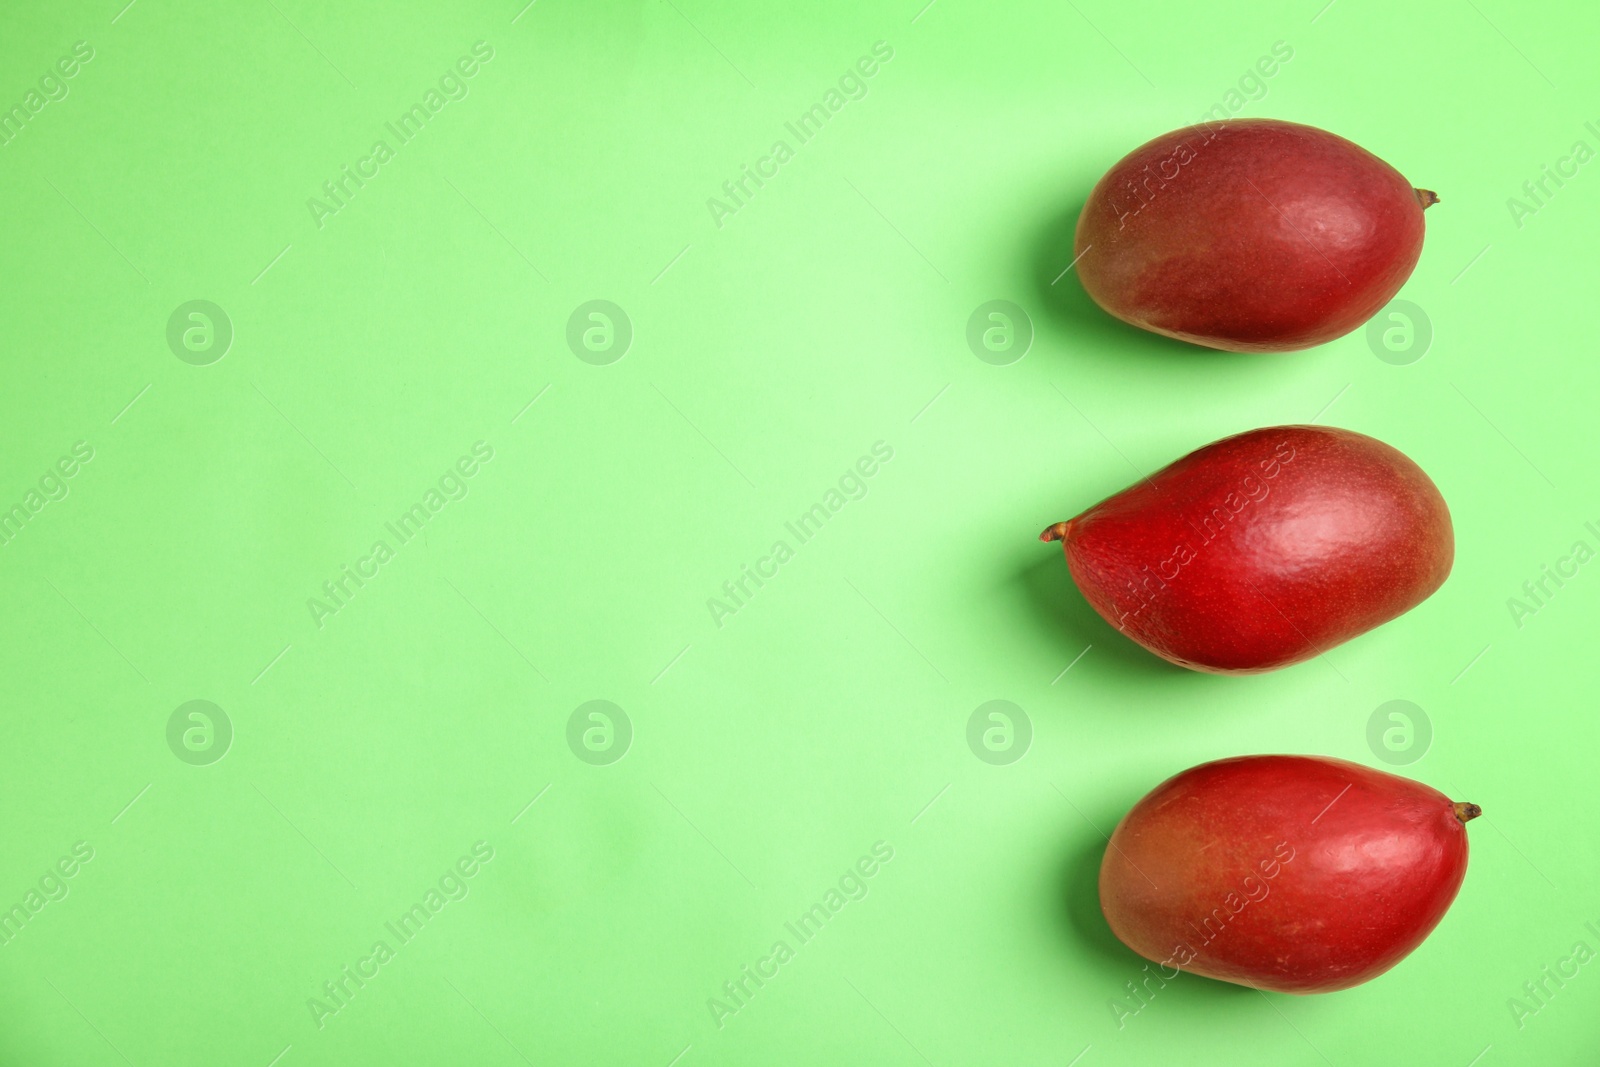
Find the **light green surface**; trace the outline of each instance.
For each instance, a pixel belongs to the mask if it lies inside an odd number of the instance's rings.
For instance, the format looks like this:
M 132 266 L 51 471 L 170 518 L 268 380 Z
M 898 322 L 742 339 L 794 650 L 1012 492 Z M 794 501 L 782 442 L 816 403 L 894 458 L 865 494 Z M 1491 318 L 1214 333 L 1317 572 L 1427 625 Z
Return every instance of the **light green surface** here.
M 79 40 L 93 55 L 0 151 L 5 198 L 0 506 L 39 507 L 1 550 L 7 733 L 0 904 L 42 904 L 0 950 L 0 1063 L 11 1064 L 1081 1064 L 1592 1064 L 1600 962 L 1550 983 L 1580 941 L 1600 952 L 1593 689 L 1600 563 L 1587 563 L 1519 626 L 1506 602 L 1583 542 L 1600 550 L 1594 341 L 1600 130 L 1593 5 L 1305 3 L 808 5 L 666 3 L 250 4 L 113 0 L 6 10 L 0 35 L 0 104 L 19 103 Z M 1399 769 L 1484 808 L 1463 893 L 1436 934 L 1388 976 L 1346 993 L 1295 1000 L 1182 977 L 1129 1017 L 1141 962 L 1108 934 L 1093 895 L 1104 830 L 1160 778 L 1207 758 L 1263 751 L 1323 753 Z M 1456 573 L 1417 611 L 1320 659 L 1267 677 L 1217 678 L 1169 669 L 1093 617 L 1039 531 L 1197 445 L 1256 425 L 1318 420 L 1376 435 L 1415 457 L 1445 492 L 1458 528 Z M 1097 175 L 1138 142 L 1199 117 L 1239 87 L 1238 114 L 1307 121 L 1355 139 L 1440 195 L 1418 270 L 1402 292 L 1432 323 L 1426 356 L 1379 359 L 1363 334 L 1283 358 L 1213 354 L 1135 332 L 1092 310 L 1067 268 L 1072 220 Z M 964 337 L 972 311 L 991 299 L 1022 306 L 1034 331 L 1025 359 L 1003 366 L 977 359 Z M 996 766 L 968 748 L 969 717 L 992 699 L 1024 708 L 1032 735 L 1022 759 Z M 619 362 L 568 348 L 568 316 L 592 299 L 625 309 L 632 341 Z M 168 319 L 194 299 L 220 306 L 234 334 L 224 358 L 168 347 Z M 1419 706 L 1432 738 L 1399 755 L 1368 745 L 1371 716 L 1392 699 Z M 478 43 L 481 56 L 408 143 L 386 130 Z M 876 48 L 884 60 L 805 142 L 786 129 Z M 862 860 L 872 877 L 804 944 L 787 929 Z M 720 1027 L 709 1001 L 782 942 L 782 966 Z M 1506 202 L 1582 142 L 1586 165 L 1520 220 Z M 307 201 L 348 165 L 373 175 L 320 225 Z M 707 606 L 747 566 L 776 572 L 730 616 Z M 168 721 L 194 699 L 220 707 L 233 735 L 192 733 Z M 746 164 L 770 174 L 730 215 L 707 206 Z M 374 974 L 329 1015 L 307 1004 L 349 966 Z M 404 941 L 386 927 L 443 882 L 436 914 Z M 838 487 L 837 511 L 803 543 L 785 528 Z M 339 605 L 320 592 L 348 566 L 372 575 Z M 1520 1024 L 1508 1001 L 1541 980 L 1552 995 Z M 614 702 L 610 753 L 602 719 L 568 720 L 590 700 Z M 420 502 L 425 531 L 404 541 L 386 527 Z M 1247 72 L 1280 41 L 1293 55 L 1258 83 Z

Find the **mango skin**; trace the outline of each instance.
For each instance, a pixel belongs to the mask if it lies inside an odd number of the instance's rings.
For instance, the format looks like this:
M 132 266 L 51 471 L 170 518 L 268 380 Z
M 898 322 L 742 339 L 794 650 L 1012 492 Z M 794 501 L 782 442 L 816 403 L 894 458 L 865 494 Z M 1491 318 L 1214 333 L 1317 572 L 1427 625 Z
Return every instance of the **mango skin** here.
M 1240 352 L 1282 352 L 1320 345 L 1360 327 L 1395 296 L 1419 260 L 1424 236 L 1423 210 L 1439 199 L 1433 192 L 1415 189 L 1388 163 L 1348 140 L 1314 127 L 1268 119 L 1227 121 L 1172 131 L 1134 150 L 1102 176 L 1082 210 L 1076 229 L 1074 254 L 1081 283 L 1096 303 L 1113 316 L 1149 331 L 1212 348 Z
M 1040 535 L 1042 540 L 1060 540 L 1074 581 L 1094 610 L 1125 635 L 1172 663 L 1199 671 L 1230 674 L 1272 671 L 1316 656 L 1408 611 L 1440 588 L 1454 564 L 1454 536 L 1448 507 L 1432 480 L 1403 453 L 1376 439 L 1342 428 L 1304 425 L 1256 429 L 1209 444 Z
M 1468 858 L 1466 822 L 1482 813 L 1475 804 L 1457 803 L 1422 783 L 1334 758 L 1265 754 L 1220 760 L 1186 770 L 1155 788 L 1128 812 L 1110 838 L 1098 879 L 1101 908 L 1112 930 L 1129 948 L 1160 966 L 1159 977 L 1169 981 L 1180 970 L 1259 989 L 1299 994 L 1330 992 L 1363 983 L 1388 970 L 1420 945 L 1441 920 L 1463 884 Z

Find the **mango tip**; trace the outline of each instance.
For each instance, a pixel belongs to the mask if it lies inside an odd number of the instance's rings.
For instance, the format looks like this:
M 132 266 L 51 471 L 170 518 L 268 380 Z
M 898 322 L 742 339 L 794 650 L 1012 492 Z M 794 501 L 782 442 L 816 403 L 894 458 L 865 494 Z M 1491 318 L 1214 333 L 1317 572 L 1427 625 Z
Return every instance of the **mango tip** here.
M 1069 520 L 1052 524 L 1040 533 L 1039 540 L 1043 542 L 1049 542 L 1066 539 L 1073 523 Z

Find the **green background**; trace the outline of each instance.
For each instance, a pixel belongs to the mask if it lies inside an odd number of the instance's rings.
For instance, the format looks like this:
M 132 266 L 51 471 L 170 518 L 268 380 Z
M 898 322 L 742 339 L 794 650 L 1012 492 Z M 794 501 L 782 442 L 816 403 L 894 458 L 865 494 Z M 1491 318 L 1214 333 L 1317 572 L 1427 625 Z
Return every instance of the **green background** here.
M 1520 219 L 1507 200 L 1600 134 L 1593 5 L 1390 4 L 816 3 L 784 11 L 704 1 L 417 4 L 116 0 L 7 9 L 0 38 L 0 106 L 20 105 L 78 40 L 94 53 L 0 150 L 5 388 L 0 398 L 0 506 L 30 515 L 0 549 L 6 725 L 0 908 L 43 903 L 0 948 L 3 1064 L 872 1063 L 1592 1064 L 1600 964 L 1589 963 L 1520 1021 L 1509 1001 L 1598 936 L 1593 688 L 1600 563 L 1591 563 L 1520 621 L 1507 601 L 1596 532 L 1594 300 L 1600 164 L 1589 163 Z M 1291 999 L 1183 976 L 1131 1014 L 1142 962 L 1108 934 L 1093 891 L 1105 831 L 1158 780 L 1207 758 L 1273 750 L 1328 754 L 1397 770 L 1484 806 L 1465 889 L 1437 932 L 1390 974 L 1347 993 Z M 1411 614 L 1306 664 L 1261 677 L 1207 677 L 1163 665 L 1094 617 L 1039 531 L 1198 445 L 1247 427 L 1314 420 L 1363 431 L 1401 447 L 1435 478 L 1454 511 L 1459 557 L 1447 585 Z M 1361 333 L 1281 358 L 1216 354 L 1135 332 L 1094 310 L 1068 268 L 1072 221 L 1095 178 L 1137 143 L 1233 102 L 1235 114 L 1307 121 L 1357 140 L 1442 197 L 1388 341 Z M 620 360 L 579 359 L 566 339 L 574 309 L 597 298 L 622 308 L 633 335 Z M 879 842 L 893 858 L 805 945 L 785 930 Z M 1024 309 L 1032 345 L 979 359 L 965 337 L 973 310 L 993 299 Z M 481 40 L 493 53 L 408 144 L 386 130 Z M 878 43 L 893 54 L 805 144 L 785 130 Z M 893 454 L 805 545 L 785 531 L 879 443 Z M 167 324 L 194 299 L 220 306 L 234 334 L 226 352 L 173 350 Z M 492 453 L 406 544 L 386 530 L 479 443 Z M 394 154 L 321 225 L 307 202 L 381 138 Z M 707 1003 L 781 939 L 794 955 L 721 1026 Z M 734 614 L 716 619 L 707 602 L 784 539 L 794 553 Z M 968 743 L 968 719 L 989 700 L 1014 702 L 1012 763 Z M 707 205 L 782 138 L 794 154 L 730 216 Z M 307 604 L 382 539 L 394 552 L 331 616 Z M 307 1005 L 382 939 L 394 952 L 335 1014 Z M 466 888 L 402 945 L 385 928 L 441 881 Z M 615 702 L 609 750 L 602 732 L 569 745 L 569 720 L 589 700 Z M 168 721 L 192 699 L 221 708 L 204 730 L 169 745 Z M 478 843 L 493 856 L 459 884 L 446 876 Z M 1249 74 L 1280 40 L 1294 53 L 1267 78 Z M 93 459 L 47 477 L 80 440 Z

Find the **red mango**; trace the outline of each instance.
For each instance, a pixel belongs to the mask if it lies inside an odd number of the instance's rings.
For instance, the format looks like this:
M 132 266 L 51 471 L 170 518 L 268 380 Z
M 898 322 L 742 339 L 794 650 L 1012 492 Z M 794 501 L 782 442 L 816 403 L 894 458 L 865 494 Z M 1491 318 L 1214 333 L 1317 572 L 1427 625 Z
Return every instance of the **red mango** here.
M 1423 211 L 1439 199 L 1432 191 L 1415 189 L 1391 165 L 1352 142 L 1311 126 L 1258 118 L 1205 124 L 1168 133 L 1134 150 L 1099 179 L 1077 223 L 1074 251 L 1083 288 L 1106 312 L 1138 327 L 1207 347 L 1242 352 L 1278 352 L 1321 344 L 1355 330 L 1392 299 L 1411 273 L 1420 256 L 1424 234 Z
M 1422 783 L 1330 757 L 1267 755 L 1220 760 L 1186 770 L 1156 787 L 1127 813 L 1110 838 L 1098 879 L 1101 908 L 1114 934 L 1136 953 L 1163 966 L 1259 989 L 1302 994 L 1345 989 L 1383 974 L 1415 949 L 1439 923 L 1463 883 L 1469 854 L 1465 823 L 1482 813 L 1476 804 L 1457 803 Z
M 1207 445 L 1040 535 L 1042 541 L 1061 541 L 1074 582 L 1099 615 L 1148 650 L 1183 667 L 1217 673 L 1252 673 L 1276 669 L 1316 656 L 1413 608 L 1441 586 L 1453 563 L 1454 539 L 1448 508 L 1434 484 L 1413 461 L 1387 444 L 1353 431 L 1321 426 L 1282 426 L 1249 431 Z

